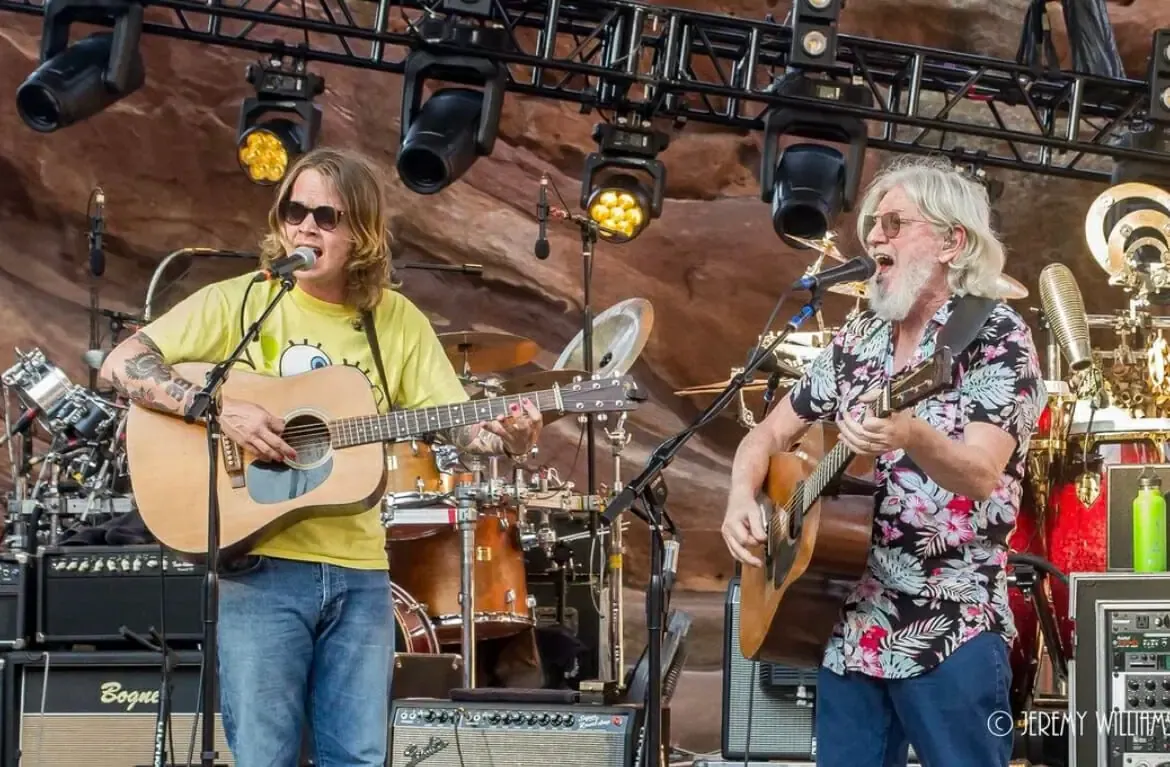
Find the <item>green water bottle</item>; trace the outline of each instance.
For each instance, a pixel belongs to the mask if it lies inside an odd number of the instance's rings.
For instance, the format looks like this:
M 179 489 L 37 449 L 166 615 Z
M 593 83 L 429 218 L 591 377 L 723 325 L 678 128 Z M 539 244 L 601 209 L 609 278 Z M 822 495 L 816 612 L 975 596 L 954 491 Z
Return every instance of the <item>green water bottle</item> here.
M 1132 506 L 1133 522 L 1133 563 L 1135 572 L 1164 572 L 1167 568 L 1167 545 L 1166 502 L 1162 492 L 1160 479 L 1146 467 L 1139 479 L 1139 489 Z

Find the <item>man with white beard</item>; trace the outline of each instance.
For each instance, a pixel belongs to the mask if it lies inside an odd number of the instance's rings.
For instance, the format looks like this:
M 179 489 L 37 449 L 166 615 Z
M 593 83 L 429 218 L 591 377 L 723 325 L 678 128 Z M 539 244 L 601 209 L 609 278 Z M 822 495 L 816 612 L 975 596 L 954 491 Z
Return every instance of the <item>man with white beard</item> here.
M 773 411 L 744 438 L 735 455 L 722 534 L 732 555 L 746 567 L 759 567 L 764 531 L 756 499 L 773 454 L 789 450 L 815 420 L 835 420 L 845 443 L 857 454 L 875 457 L 875 518 L 867 573 L 846 600 L 818 674 L 816 694 L 817 764 L 823 767 L 900 767 L 907 764 L 908 746 L 929 767 L 1007 767 L 1012 749 L 1008 647 L 1015 636 L 1004 569 L 1021 496 L 1026 452 L 1042 405 L 1042 379 L 1031 333 L 1017 311 L 999 301 L 967 349 L 956 351 L 954 385 L 908 410 L 877 419 L 869 407 L 883 384 L 933 356 L 939 335 L 963 295 L 995 297 L 997 279 L 1004 266 L 1004 249 L 990 223 L 990 208 L 985 187 L 943 162 L 911 159 L 888 168 L 869 186 L 859 208 L 858 236 L 879 267 L 869 283 L 869 308 L 853 316 Z

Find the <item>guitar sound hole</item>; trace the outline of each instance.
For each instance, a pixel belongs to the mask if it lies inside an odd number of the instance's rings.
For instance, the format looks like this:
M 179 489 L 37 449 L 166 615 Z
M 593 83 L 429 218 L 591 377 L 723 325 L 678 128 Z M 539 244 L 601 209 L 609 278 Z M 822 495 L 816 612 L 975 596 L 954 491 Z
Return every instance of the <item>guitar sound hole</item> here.
M 325 421 L 317 416 L 306 414 L 298 414 L 286 421 L 282 438 L 296 453 L 296 458 L 285 462 L 288 466 L 299 469 L 309 469 L 321 465 L 329 456 L 331 447 L 329 430 Z

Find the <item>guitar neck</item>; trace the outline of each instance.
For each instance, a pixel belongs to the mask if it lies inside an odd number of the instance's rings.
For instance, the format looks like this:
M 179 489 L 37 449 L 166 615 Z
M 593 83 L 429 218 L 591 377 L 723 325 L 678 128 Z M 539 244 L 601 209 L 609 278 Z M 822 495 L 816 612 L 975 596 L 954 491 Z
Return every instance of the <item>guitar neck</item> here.
M 855 453 L 846 446 L 844 442 L 837 442 L 816 467 L 804 484 L 804 495 L 802 503 L 801 513 L 807 511 L 833 481 L 837 479 L 851 460 L 855 457 Z
M 333 420 L 328 425 L 333 448 L 347 448 L 375 442 L 395 441 L 486 421 L 511 414 L 510 409 L 513 405 L 519 406 L 527 398 L 542 412 L 562 409 L 562 400 L 557 391 L 550 389 L 516 395 L 494 397 L 412 410 L 400 410 L 381 415 L 360 416 Z

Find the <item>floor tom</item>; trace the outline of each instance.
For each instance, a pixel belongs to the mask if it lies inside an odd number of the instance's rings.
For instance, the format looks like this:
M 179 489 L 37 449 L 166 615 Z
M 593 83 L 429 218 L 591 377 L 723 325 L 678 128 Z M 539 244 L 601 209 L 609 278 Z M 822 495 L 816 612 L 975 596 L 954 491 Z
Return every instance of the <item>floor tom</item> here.
M 395 627 L 395 653 L 436 654 L 440 653 L 440 645 L 430 621 L 422 605 L 398 584 L 392 582 L 392 593 Z

